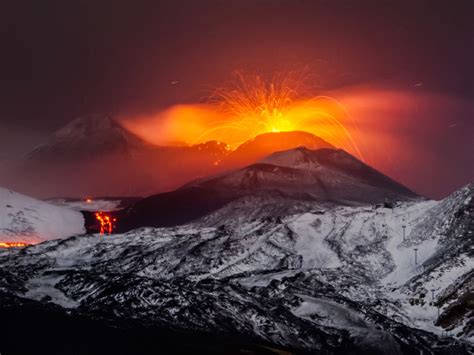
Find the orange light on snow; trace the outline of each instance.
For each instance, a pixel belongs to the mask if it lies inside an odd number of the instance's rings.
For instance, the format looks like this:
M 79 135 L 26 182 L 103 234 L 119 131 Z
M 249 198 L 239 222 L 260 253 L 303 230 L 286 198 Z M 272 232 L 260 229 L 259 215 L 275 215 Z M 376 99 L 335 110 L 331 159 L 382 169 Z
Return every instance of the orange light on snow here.
M 7 248 L 20 247 L 24 247 L 30 245 L 29 243 L 17 242 L 0 242 L 0 248 Z
M 91 198 L 87 198 L 86 201 L 86 203 L 92 203 L 92 199 Z
M 113 230 L 115 227 L 114 222 L 118 221 L 117 220 L 117 219 L 112 217 L 106 213 L 104 212 L 96 212 L 95 215 L 96 219 L 100 224 L 100 234 L 111 234 Z

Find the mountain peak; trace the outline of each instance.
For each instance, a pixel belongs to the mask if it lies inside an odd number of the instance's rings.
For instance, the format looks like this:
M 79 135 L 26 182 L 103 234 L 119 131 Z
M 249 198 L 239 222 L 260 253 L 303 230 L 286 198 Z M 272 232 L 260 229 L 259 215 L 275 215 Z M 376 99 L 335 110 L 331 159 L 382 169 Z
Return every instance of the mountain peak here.
M 194 186 L 198 186 L 223 191 L 238 191 L 242 194 L 267 190 L 278 190 L 293 196 L 309 196 L 320 201 L 329 201 L 347 203 L 379 203 L 389 199 L 401 200 L 418 198 L 418 196 L 407 188 L 341 149 L 325 148 L 312 150 L 304 147 L 300 147 L 274 153 L 256 163 L 241 169 L 196 182 Z
M 301 147 L 305 147 L 309 149 L 336 148 L 321 138 L 311 133 L 302 131 L 290 131 L 288 132 L 274 132 L 261 134 L 243 143 L 233 152 L 229 155 L 228 162 L 229 165 L 240 165 L 242 166 L 253 163 L 275 152 L 287 150 Z
M 324 170 L 329 170 L 345 176 L 350 176 L 362 183 L 371 186 L 377 186 L 383 189 L 389 190 L 406 197 L 412 198 L 417 196 L 416 194 L 405 187 L 342 149 L 332 149 L 326 148 L 311 150 L 304 147 L 297 147 L 299 148 L 274 153 L 262 160 L 261 163 L 274 165 L 284 167 L 312 171 L 316 173 L 320 173 Z
M 118 121 L 108 115 L 94 114 L 76 118 L 53 133 L 47 141 L 37 147 L 27 155 L 27 159 L 38 159 L 49 158 L 49 156 L 86 156 L 92 153 L 115 152 L 126 152 L 134 149 L 148 146 L 149 144 L 134 134 L 122 127 Z
M 53 133 L 54 136 L 59 138 L 62 137 L 70 138 L 70 136 L 74 136 L 78 135 L 102 133 L 108 131 L 122 128 L 118 122 L 109 115 L 93 114 L 89 114 L 91 115 L 81 116 L 74 119 Z

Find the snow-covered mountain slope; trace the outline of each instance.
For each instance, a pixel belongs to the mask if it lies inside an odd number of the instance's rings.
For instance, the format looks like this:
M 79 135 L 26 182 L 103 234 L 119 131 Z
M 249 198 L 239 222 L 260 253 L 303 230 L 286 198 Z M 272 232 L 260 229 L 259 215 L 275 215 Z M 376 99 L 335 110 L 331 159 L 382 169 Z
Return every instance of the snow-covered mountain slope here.
M 303 195 L 321 201 L 329 201 L 367 203 L 382 202 L 388 199 L 400 200 L 418 197 L 415 193 L 362 162 L 343 150 L 325 148 L 314 150 L 310 150 L 304 147 L 288 150 L 271 154 L 260 163 L 254 164 L 242 169 L 213 178 L 209 178 L 197 182 L 193 185 L 221 190 L 239 190 L 248 191 L 277 190 L 286 192 L 296 196 Z
M 311 150 L 302 147 L 272 154 L 261 163 L 256 163 L 241 169 L 195 180 L 174 191 L 150 196 L 138 202 L 119 215 L 118 231 L 126 231 L 143 226 L 164 227 L 187 223 L 202 218 L 209 221 L 209 225 L 235 219 L 245 220 L 249 218 L 283 215 L 311 210 L 315 203 L 330 205 L 356 205 L 422 199 L 416 194 L 342 150 L 330 149 Z
M 0 242 L 38 243 L 47 240 L 66 238 L 78 234 L 85 234 L 84 219 L 81 213 L 70 209 L 53 205 L 12 191 L 4 188 L 0 188 Z
M 349 349 L 355 353 L 394 354 L 445 354 L 451 352 L 468 355 L 474 349 L 467 341 L 473 341 L 472 296 L 474 185 L 470 185 L 441 201 L 409 201 L 397 203 L 393 209 L 375 205 L 329 207 L 315 203 L 312 212 L 279 217 L 229 222 L 217 228 L 204 228 L 197 225 L 158 229 L 146 228 L 108 237 L 93 235 L 79 236 L 60 241 L 52 241 L 23 249 L 0 252 L 1 291 L 39 301 L 49 300 L 79 314 L 118 323 L 129 321 L 187 331 L 236 334 L 299 350 L 319 351 L 323 353 L 343 353 Z
M 331 176 L 325 177 L 330 174 L 339 175 L 339 179 L 338 184 L 349 184 L 348 177 L 358 181 L 359 185 L 370 185 L 381 189 L 385 189 L 401 196 L 413 197 L 417 196 L 411 191 L 397 182 L 341 149 L 330 149 L 326 148 L 313 150 L 301 147 L 290 151 L 282 151 L 273 153 L 260 162 L 278 166 L 288 167 L 315 172 L 323 179 L 327 179 L 326 183 L 329 184 Z

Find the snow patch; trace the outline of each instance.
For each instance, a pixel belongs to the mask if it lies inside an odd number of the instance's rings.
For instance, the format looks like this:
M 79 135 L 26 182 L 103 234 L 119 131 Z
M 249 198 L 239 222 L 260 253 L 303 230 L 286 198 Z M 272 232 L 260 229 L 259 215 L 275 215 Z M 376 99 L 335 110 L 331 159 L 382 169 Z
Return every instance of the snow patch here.
M 74 235 L 85 233 L 84 219 L 81 213 L 67 208 L 53 205 L 12 191 L 4 188 L 0 188 L 0 242 L 14 242 L 37 243 L 48 240 L 67 238 Z
M 297 253 L 303 257 L 303 268 L 309 269 L 312 268 L 335 268 L 342 265 L 336 253 L 331 250 L 324 238 L 329 235 L 331 226 L 327 223 L 323 223 L 317 218 L 320 216 L 307 213 L 297 218 L 296 220 L 288 225 L 289 228 L 298 235 L 295 247 Z

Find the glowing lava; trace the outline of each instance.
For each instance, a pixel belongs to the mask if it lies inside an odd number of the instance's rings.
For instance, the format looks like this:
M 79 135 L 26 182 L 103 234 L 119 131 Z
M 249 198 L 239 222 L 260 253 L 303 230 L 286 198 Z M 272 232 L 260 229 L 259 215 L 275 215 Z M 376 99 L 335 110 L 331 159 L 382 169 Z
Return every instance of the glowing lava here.
M 0 248 L 9 248 L 20 247 L 24 247 L 30 245 L 29 243 L 15 242 L 0 242 Z
M 127 127 L 151 142 L 158 144 L 168 144 L 174 142 L 185 142 L 191 145 L 213 140 L 227 143 L 233 148 L 261 134 L 273 132 L 302 131 L 311 133 L 338 147 L 346 150 L 363 159 L 362 155 L 352 136 L 352 132 L 357 131 L 355 122 L 342 105 L 336 100 L 328 96 L 313 96 L 307 93 L 311 90 L 304 89 L 304 76 L 292 73 L 267 77 L 257 74 L 245 74 L 237 72 L 234 79 L 230 84 L 216 90 L 205 100 L 205 104 L 175 106 L 153 118 L 141 117 L 124 122 Z
M 285 114 L 288 108 L 291 107 L 297 94 L 297 88 L 300 82 L 293 75 L 281 76 L 275 77 L 268 81 L 258 74 L 246 74 L 235 72 L 236 80 L 227 87 L 216 90 L 210 101 L 221 106 L 225 112 L 238 119 L 236 120 L 231 120 L 229 128 L 240 130 L 251 128 L 256 133 L 260 133 L 290 131 L 297 129 L 290 118 Z
M 97 221 L 99 222 L 100 226 L 100 234 L 111 234 L 113 230 L 115 227 L 114 222 L 118 221 L 117 220 L 117 219 L 112 217 L 106 213 L 104 212 L 96 212 L 95 215 Z
M 351 124 L 351 118 L 342 105 L 333 98 L 326 96 L 318 96 L 307 99 L 302 98 L 299 92 L 302 86 L 302 79 L 292 73 L 283 76 L 277 75 L 267 80 L 258 74 L 244 74 L 237 72 L 235 81 L 228 87 L 216 90 L 209 103 L 219 106 L 226 119 L 208 122 L 211 126 L 194 139 L 193 144 L 210 138 L 225 141 L 234 141 L 233 136 L 237 136 L 241 143 L 258 135 L 271 132 L 304 131 L 312 133 L 330 142 L 335 145 L 352 151 L 362 158 L 361 153 L 345 125 Z

